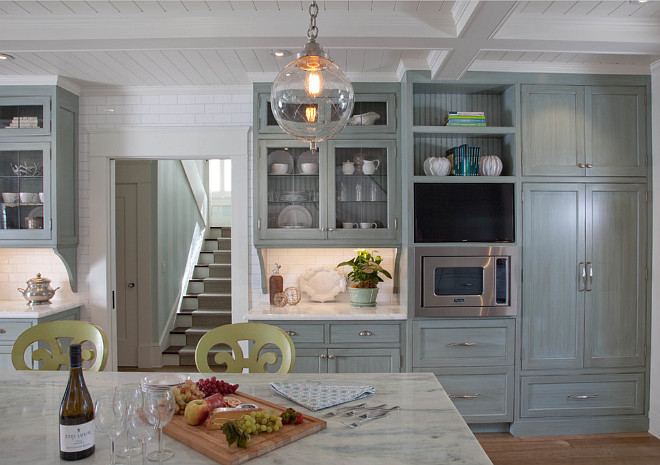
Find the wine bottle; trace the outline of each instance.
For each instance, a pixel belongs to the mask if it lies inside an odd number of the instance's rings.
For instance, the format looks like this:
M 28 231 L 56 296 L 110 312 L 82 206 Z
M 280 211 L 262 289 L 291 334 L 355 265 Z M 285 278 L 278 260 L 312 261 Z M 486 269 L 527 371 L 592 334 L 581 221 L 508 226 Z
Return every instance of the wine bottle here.
M 60 458 L 69 461 L 83 459 L 95 453 L 95 435 L 94 408 L 91 397 L 84 380 L 82 367 L 81 344 L 71 344 L 69 348 L 70 360 L 70 371 L 69 380 L 61 403 L 59 419 L 60 447 Z

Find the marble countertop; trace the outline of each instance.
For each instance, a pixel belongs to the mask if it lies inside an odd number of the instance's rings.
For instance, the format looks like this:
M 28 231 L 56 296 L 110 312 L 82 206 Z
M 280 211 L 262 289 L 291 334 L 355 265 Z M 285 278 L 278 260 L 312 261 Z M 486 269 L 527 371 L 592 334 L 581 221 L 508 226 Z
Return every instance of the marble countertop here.
M 0 319 L 19 318 L 24 318 L 29 319 L 46 317 L 67 310 L 82 306 L 85 302 L 82 300 L 55 301 L 49 304 L 31 306 L 25 301 L 0 301 Z
M 349 302 L 327 302 L 323 303 L 303 301 L 294 306 L 287 305 L 283 307 L 272 306 L 266 303 L 259 304 L 249 310 L 247 316 L 247 321 L 282 320 L 396 320 L 404 320 L 408 318 L 406 308 L 397 303 L 379 303 L 374 307 L 352 307 Z
M 301 465 L 386 465 L 440 464 L 493 465 L 433 374 L 429 373 L 398 373 L 394 374 L 226 374 L 221 377 L 227 382 L 240 384 L 240 391 L 286 407 L 294 407 L 304 413 L 326 419 L 328 428 L 249 461 L 250 465 L 294 464 Z M 12 402 L 3 402 L 0 409 L 0 436 L 0 454 L 2 463 L 38 463 L 44 465 L 60 464 L 58 444 L 58 410 L 68 377 L 68 372 L 26 371 L 1 371 L 0 395 Z M 369 384 L 375 386 L 375 394 L 364 401 L 369 405 L 382 404 L 399 405 L 400 409 L 386 418 L 368 423 L 357 429 L 351 429 L 341 424 L 338 418 L 322 416 L 325 411 L 311 412 L 276 394 L 267 384 L 272 381 L 282 383 L 320 383 L 336 385 L 355 384 Z M 85 372 L 85 379 L 93 399 L 110 392 L 115 385 L 139 381 L 146 374 L 133 372 Z M 212 465 L 216 462 L 164 434 L 164 446 L 176 452 L 170 464 Z M 109 440 L 97 433 L 95 454 L 76 463 L 85 464 L 109 464 Z M 156 441 L 150 441 L 147 447 L 150 452 L 157 447 Z M 201 374 L 189 374 L 193 380 L 199 379 Z

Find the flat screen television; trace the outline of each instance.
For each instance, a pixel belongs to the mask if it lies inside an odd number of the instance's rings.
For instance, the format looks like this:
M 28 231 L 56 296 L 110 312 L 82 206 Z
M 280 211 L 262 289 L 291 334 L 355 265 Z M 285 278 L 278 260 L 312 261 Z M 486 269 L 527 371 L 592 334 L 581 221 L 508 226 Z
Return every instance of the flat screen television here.
M 504 242 L 509 243 L 515 241 L 515 220 L 514 185 L 510 183 L 419 183 L 414 185 L 414 237 L 416 243 L 459 242 Z

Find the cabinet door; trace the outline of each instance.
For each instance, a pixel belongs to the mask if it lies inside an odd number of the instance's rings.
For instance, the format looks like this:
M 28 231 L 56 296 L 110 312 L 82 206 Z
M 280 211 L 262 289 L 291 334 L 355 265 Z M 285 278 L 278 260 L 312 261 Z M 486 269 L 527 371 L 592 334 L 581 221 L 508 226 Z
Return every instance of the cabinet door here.
M 396 192 L 396 144 L 394 140 L 340 141 L 329 141 L 328 162 L 329 166 L 328 193 L 328 221 L 330 238 L 361 239 L 359 238 L 380 239 L 395 238 L 398 226 L 396 218 L 397 205 Z
M 645 281 L 646 255 L 646 218 L 645 185 L 604 184 L 586 186 L 587 206 L 587 270 L 589 276 L 585 307 L 585 330 L 586 334 L 585 367 L 644 367 L 644 329 L 646 301 Z
M 588 87 L 586 94 L 586 150 L 587 176 L 646 176 L 646 157 L 647 153 L 646 128 L 645 87 L 624 87 L 604 86 L 602 87 Z
M 51 131 L 50 97 L 4 97 L 0 99 L 0 135 L 20 135 L 24 136 L 41 135 L 49 135 Z
M 584 105 L 584 88 L 579 86 L 563 86 L 523 85 L 522 90 L 522 137 L 523 151 L 522 155 L 524 175 L 581 176 L 585 176 Z
M 0 206 L 0 239 L 5 240 L 13 239 L 20 240 L 51 239 L 50 189 L 51 170 L 50 157 L 50 143 L 0 143 L 0 191 L 2 195 Z
M 328 349 L 328 373 L 396 373 L 400 372 L 401 358 L 399 349 L 390 349 L 385 348 L 381 349 Z
M 326 169 L 325 156 L 316 151 L 310 151 L 308 145 L 301 142 L 287 141 L 264 141 L 260 143 L 255 180 L 255 195 L 258 200 L 257 228 L 262 239 L 323 239 L 327 236 L 325 230 L 326 218 Z
M 304 348 L 302 349 L 296 349 L 295 357 L 295 362 L 292 371 L 294 373 L 328 373 L 327 358 L 327 352 L 325 348 L 320 349 Z
M 580 184 L 524 184 L 523 213 L 523 288 L 522 330 L 523 369 L 558 368 L 581 368 L 583 363 L 584 296 L 585 288 L 582 276 L 584 261 L 585 239 L 584 186 Z

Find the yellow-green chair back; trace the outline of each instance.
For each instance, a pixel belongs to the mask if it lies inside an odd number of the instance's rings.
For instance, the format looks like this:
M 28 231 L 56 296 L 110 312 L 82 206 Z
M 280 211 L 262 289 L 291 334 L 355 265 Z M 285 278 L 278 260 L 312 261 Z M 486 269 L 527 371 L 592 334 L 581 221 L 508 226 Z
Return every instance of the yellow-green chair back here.
M 51 350 L 40 348 L 33 351 L 31 357 L 33 362 L 43 362 L 41 370 L 58 370 L 62 367 L 69 368 L 69 354 L 63 352 L 60 339 L 71 339 L 70 343 L 81 343 L 88 342 L 94 345 L 94 351 L 83 347 L 82 354 L 83 362 L 93 360 L 93 364 L 84 370 L 91 371 L 102 371 L 107 363 L 108 353 L 108 343 L 105 333 L 97 326 L 88 322 L 73 320 L 61 320 L 38 324 L 24 331 L 16 340 L 12 349 L 12 363 L 17 370 L 33 370 L 25 362 L 25 352 L 34 342 L 43 341 L 50 345 Z
M 287 333 L 277 327 L 261 323 L 236 323 L 217 327 L 206 333 L 197 344 L 195 352 L 195 363 L 200 373 L 209 373 L 213 372 L 208 362 L 209 351 L 218 344 L 224 344 L 230 347 L 234 354 L 234 359 L 231 353 L 221 351 L 212 358 L 218 365 L 227 364 L 227 373 L 241 373 L 245 367 L 252 373 L 267 373 L 266 365 L 275 365 L 278 361 L 278 355 L 273 352 L 260 353 L 266 345 L 273 344 L 281 351 L 281 364 L 276 373 L 290 373 L 295 361 L 295 350 L 293 342 Z M 255 341 L 253 345 L 247 357 L 246 357 L 238 341 Z

